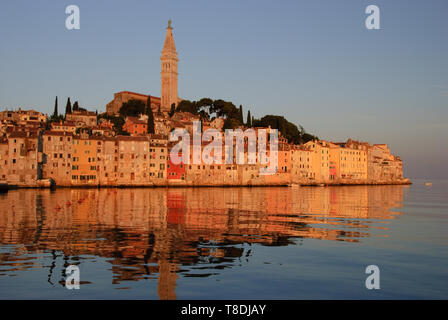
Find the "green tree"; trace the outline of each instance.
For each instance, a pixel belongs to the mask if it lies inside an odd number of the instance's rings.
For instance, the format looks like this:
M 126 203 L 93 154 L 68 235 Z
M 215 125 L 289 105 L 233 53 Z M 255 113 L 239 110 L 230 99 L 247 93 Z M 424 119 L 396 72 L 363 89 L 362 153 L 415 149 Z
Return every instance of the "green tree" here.
M 53 117 L 56 118 L 58 117 L 58 99 L 56 95 L 54 110 Z
M 238 120 L 239 120 L 241 124 L 244 124 L 243 116 L 243 112 L 242 105 L 239 106 L 238 116 Z
M 196 115 L 198 114 L 198 109 L 195 101 L 186 100 L 182 100 L 178 105 L 175 110 L 178 112 L 189 112 Z
M 120 116 L 124 117 L 129 116 L 134 116 L 136 117 L 142 114 L 145 114 L 146 105 L 143 101 L 134 99 L 132 99 L 128 101 L 123 103 L 119 111 Z
M 79 111 L 80 109 L 78 101 L 75 101 L 73 105 L 73 111 Z
M 247 118 L 246 126 L 250 128 L 251 126 L 252 128 L 251 114 L 249 109 L 248 111 L 247 116 L 246 120 Z
M 176 108 L 175 110 L 175 105 L 176 104 L 172 103 L 171 108 L 169 114 L 170 118 L 171 117 L 174 115 Z
M 70 97 L 68 97 L 66 105 L 66 109 L 65 111 L 66 115 L 69 114 L 73 113 L 72 112 L 72 108 L 71 104 Z
M 155 133 L 154 117 L 153 112 L 151 106 L 151 98 L 149 95 L 148 97 L 146 109 L 146 113 L 148 117 L 147 128 L 148 126 L 148 133 L 152 134 Z
M 233 129 L 232 127 L 232 123 L 231 118 L 227 117 L 229 118 L 226 118 L 224 122 L 223 127 L 222 129 L 224 130 L 229 129 Z
M 302 126 L 299 131 L 298 127 L 296 125 L 288 121 L 282 116 L 271 115 L 267 115 L 258 120 L 253 121 L 252 125 L 255 126 L 269 127 L 269 126 L 273 129 L 277 129 L 281 133 L 283 137 L 287 138 L 289 142 L 292 142 L 296 144 L 303 143 L 313 139 L 314 138 L 318 138 L 306 133 Z

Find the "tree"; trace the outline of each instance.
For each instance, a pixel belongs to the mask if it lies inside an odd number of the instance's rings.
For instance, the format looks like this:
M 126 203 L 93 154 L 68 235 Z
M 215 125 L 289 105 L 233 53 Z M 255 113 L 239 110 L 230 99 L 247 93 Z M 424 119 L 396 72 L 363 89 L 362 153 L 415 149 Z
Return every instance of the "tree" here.
M 242 105 L 239 106 L 238 116 L 238 120 L 239 120 L 241 124 L 244 124 L 243 115 Z
M 70 100 L 70 97 L 68 97 L 66 106 L 66 110 L 65 111 L 66 115 L 69 114 L 73 113 L 72 112 L 72 108 Z
M 146 113 L 148 117 L 147 128 L 148 126 L 148 133 L 152 134 L 155 133 L 154 122 L 154 117 L 151 106 L 151 98 L 149 95 L 148 97 L 146 109 Z
M 172 103 L 171 108 L 169 114 L 170 118 L 171 117 L 174 115 L 176 108 L 175 110 L 175 105 L 176 104 Z
M 56 95 L 54 110 L 53 117 L 56 118 L 58 117 L 58 100 Z
M 121 117 L 132 116 L 137 117 L 141 115 L 141 114 L 145 114 L 146 105 L 143 101 L 134 99 L 132 99 L 128 101 L 123 103 L 119 111 L 119 113 Z
M 229 129 L 233 129 L 232 124 L 231 118 L 227 117 L 224 122 L 223 127 L 222 129 L 224 130 Z
M 182 100 L 178 105 L 175 110 L 178 112 L 189 112 L 195 115 L 198 114 L 198 110 L 196 102 L 194 100 L 193 102 L 189 100 Z
M 79 109 L 79 105 L 78 101 L 75 101 L 73 105 L 73 111 L 79 111 L 80 107 Z
M 248 110 L 247 116 L 246 120 L 247 118 L 246 126 L 250 128 L 251 126 L 252 128 L 252 124 L 250 110 Z
M 148 114 L 149 110 L 148 112 L 148 109 L 151 109 L 151 97 L 149 94 L 146 102 L 146 105 L 145 114 Z
M 302 126 L 299 131 L 298 127 L 296 125 L 288 121 L 282 116 L 271 115 L 267 115 L 258 120 L 252 121 L 252 126 L 270 127 L 273 129 L 278 129 L 282 136 L 288 139 L 288 141 L 292 142 L 296 144 L 303 143 L 313 139 L 314 138 L 318 138 L 306 133 Z

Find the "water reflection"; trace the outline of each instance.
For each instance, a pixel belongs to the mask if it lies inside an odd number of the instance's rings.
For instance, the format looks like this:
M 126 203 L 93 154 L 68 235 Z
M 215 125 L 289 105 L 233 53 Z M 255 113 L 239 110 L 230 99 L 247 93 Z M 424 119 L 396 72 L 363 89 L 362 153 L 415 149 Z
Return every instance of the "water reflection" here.
M 405 186 L 349 186 L 351 187 L 255 188 L 142 189 L 59 189 L 55 191 L 45 190 L 16 190 L 0 196 L 0 206 L 3 212 L 0 216 L 0 277 L 30 268 L 44 268 L 48 271 L 47 282 L 53 286 L 65 278 L 64 269 L 70 264 L 82 264 L 84 259 L 106 258 L 112 267 L 113 277 L 112 282 L 117 285 L 124 281 L 137 281 L 141 279 L 154 279 L 158 281 L 158 294 L 160 299 L 176 299 L 175 288 L 178 277 L 205 277 L 219 273 L 221 269 L 233 267 L 241 258 L 250 259 L 254 243 L 270 246 L 284 246 L 298 243 L 304 238 L 357 242 L 371 235 L 372 230 L 379 230 L 387 237 L 387 220 L 392 219 L 400 212 L 390 212 L 391 207 L 400 207 Z M 38 254 L 51 255 L 51 264 L 43 266 Z M 65 265 L 60 272 L 55 274 L 56 261 Z

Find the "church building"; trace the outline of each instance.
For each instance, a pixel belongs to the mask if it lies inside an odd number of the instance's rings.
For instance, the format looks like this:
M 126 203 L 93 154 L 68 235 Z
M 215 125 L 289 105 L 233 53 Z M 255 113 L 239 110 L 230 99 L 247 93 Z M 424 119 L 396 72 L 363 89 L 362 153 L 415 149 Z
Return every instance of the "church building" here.
M 158 111 L 159 107 L 162 112 L 169 112 L 173 103 L 176 107 L 181 100 L 178 96 L 178 56 L 175 45 L 173 34 L 173 29 L 171 25 L 171 20 L 169 20 L 164 43 L 160 59 L 161 59 L 161 97 L 156 97 L 151 95 L 151 107 L 154 112 Z M 123 103 L 124 103 L 132 99 L 143 101 L 146 105 L 149 95 L 128 91 L 121 91 L 114 94 L 114 99 L 106 105 L 106 111 L 108 115 L 117 115 Z

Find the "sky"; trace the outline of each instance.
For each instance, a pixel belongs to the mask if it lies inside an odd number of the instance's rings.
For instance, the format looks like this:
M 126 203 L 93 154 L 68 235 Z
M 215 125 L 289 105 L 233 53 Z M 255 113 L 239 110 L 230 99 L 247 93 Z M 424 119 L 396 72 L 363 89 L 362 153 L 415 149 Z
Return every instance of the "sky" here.
M 242 105 L 244 116 L 249 108 L 256 118 L 269 114 L 281 115 L 322 139 L 340 142 L 349 138 L 376 143 L 388 143 L 393 153 L 403 158 L 406 177 L 427 179 L 448 178 L 447 162 L 448 154 L 448 0 L 415 1 L 349 0 L 268 1 L 264 0 L 190 1 L 106 1 L 56 0 L 41 1 L 1 0 L 0 7 L 0 109 L 32 108 L 49 114 L 53 112 L 55 96 L 59 99 L 59 110 L 64 110 L 67 97 L 84 107 L 102 112 L 114 93 L 125 90 L 160 96 L 160 57 L 168 19 L 171 19 L 179 58 L 179 97 L 193 101 L 205 97 L 231 101 L 237 106 Z M 365 27 L 366 7 L 373 4 L 380 8 L 380 30 L 369 30 Z M 80 10 L 80 30 L 67 30 L 65 7 L 76 4 Z

